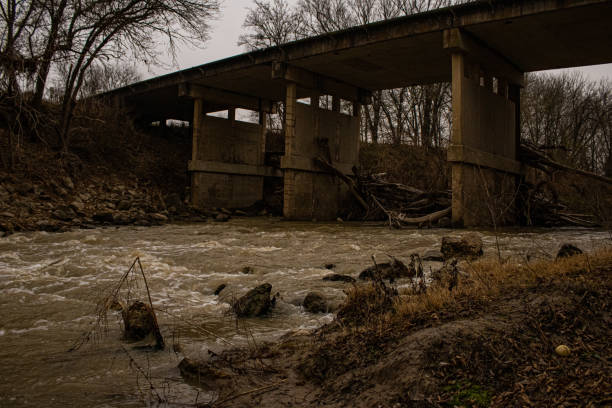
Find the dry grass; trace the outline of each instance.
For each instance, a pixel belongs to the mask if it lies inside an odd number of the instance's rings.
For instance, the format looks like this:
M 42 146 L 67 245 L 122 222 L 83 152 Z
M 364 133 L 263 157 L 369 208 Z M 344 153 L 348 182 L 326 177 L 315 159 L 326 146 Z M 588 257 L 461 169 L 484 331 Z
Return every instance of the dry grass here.
M 416 295 L 406 294 L 400 295 L 396 301 L 394 311 L 394 321 L 409 321 L 420 318 L 424 315 L 445 310 L 458 310 L 466 305 L 482 305 L 489 302 L 502 295 L 506 295 L 515 290 L 522 290 L 537 286 L 552 279 L 564 279 L 577 274 L 581 274 L 587 271 L 612 265 L 612 248 L 607 248 L 597 252 L 551 261 L 540 261 L 518 265 L 514 264 L 502 264 L 492 259 L 464 264 L 463 269 L 467 275 L 460 277 L 457 287 L 450 292 L 445 285 L 437 284 L 430 286 L 426 292 Z M 359 296 L 355 292 L 351 298 Z M 359 303 L 358 299 L 353 299 L 354 303 Z M 360 292 L 364 289 L 355 289 Z

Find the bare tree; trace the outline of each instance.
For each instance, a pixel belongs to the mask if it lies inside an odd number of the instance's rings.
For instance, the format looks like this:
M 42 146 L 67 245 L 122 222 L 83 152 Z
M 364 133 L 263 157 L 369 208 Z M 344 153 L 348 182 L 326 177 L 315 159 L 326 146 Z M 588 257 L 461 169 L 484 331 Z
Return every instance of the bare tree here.
M 174 56 L 177 43 L 186 42 L 197 45 L 206 40 L 210 21 L 218 12 L 219 0 L 11 0 L 6 4 L 2 3 L 0 26 L 2 37 L 2 60 L 3 67 L 15 59 L 34 62 L 35 85 L 31 86 L 34 106 L 40 106 L 49 82 L 49 75 L 55 65 L 66 68 L 65 82 L 62 87 L 62 106 L 58 132 L 64 150 L 68 149 L 72 114 L 88 71 L 98 62 L 122 58 L 128 54 L 148 64 L 158 61 L 160 40 L 165 39 L 169 53 Z M 14 84 L 20 82 L 10 70 L 0 92 L 7 93 L 17 88 Z
M 250 50 L 282 45 L 286 43 L 303 37 L 305 29 L 301 14 L 292 8 L 286 0 L 273 0 L 269 2 L 262 0 L 254 0 L 254 7 L 249 10 L 243 25 L 247 32 L 239 37 L 238 45 L 243 46 Z
M 598 82 L 590 81 L 577 72 L 557 75 L 545 74 L 528 74 L 527 85 L 522 94 L 522 134 L 524 139 L 545 149 L 557 160 L 573 166 L 577 166 L 585 170 L 601 174 L 605 173 L 612 156 L 612 84 L 609 79 Z

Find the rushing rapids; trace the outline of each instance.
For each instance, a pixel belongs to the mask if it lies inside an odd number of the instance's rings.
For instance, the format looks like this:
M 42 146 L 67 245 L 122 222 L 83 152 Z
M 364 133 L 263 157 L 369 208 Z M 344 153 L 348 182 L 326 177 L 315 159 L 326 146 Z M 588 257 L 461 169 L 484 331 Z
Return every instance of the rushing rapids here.
M 206 393 L 184 383 L 176 367 L 183 355 L 204 359 L 210 351 L 218 351 L 229 346 L 276 339 L 290 331 L 315 328 L 332 320 L 333 314 L 312 314 L 304 311 L 300 303 L 308 293 L 316 289 L 332 304 L 342 302 L 347 283 L 321 280 L 331 272 L 324 265 L 335 263 L 334 272 L 355 277 L 372 263 L 371 256 L 381 261 L 388 261 L 387 253 L 405 261 L 410 255 L 439 249 L 442 236 L 462 234 L 451 230 L 393 230 L 375 225 L 293 223 L 272 219 L 239 219 L 224 224 L 209 223 L 155 227 L 127 227 L 76 231 L 58 234 L 40 232 L 16 234 L 0 239 L 0 359 L 2 366 L 0 406 L 139 406 L 158 397 L 180 403 L 206 400 Z M 107 331 L 76 351 L 68 352 L 73 343 L 96 322 L 95 302 L 120 279 L 135 258 L 140 257 L 146 274 L 154 306 L 168 347 L 160 353 L 134 349 L 120 341 L 120 315 L 109 314 Z M 571 242 L 588 251 L 610 243 L 610 232 L 579 229 L 538 231 L 479 231 L 485 245 L 485 256 L 514 258 L 520 262 L 528 258 L 553 257 L 562 243 Z M 263 283 L 270 283 L 274 294 L 278 293 L 276 306 L 268 317 L 244 320 L 237 325 L 229 303 L 248 290 Z M 217 297 L 214 292 L 222 283 L 228 285 Z M 426 272 L 438 264 L 425 263 Z M 148 379 L 156 385 L 151 393 Z M 398 287 L 408 284 L 399 280 Z

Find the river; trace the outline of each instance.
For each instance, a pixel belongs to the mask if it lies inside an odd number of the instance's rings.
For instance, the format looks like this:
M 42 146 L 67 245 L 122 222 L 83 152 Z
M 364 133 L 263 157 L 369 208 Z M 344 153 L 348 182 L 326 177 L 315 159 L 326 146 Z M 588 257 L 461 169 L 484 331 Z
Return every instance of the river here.
M 299 223 L 270 218 L 234 219 L 228 223 L 207 223 L 153 227 L 129 227 L 80 230 L 58 234 L 40 232 L 15 234 L 0 240 L 0 407 L 138 407 L 156 399 L 156 394 L 177 404 L 187 404 L 215 397 L 183 383 L 177 365 L 183 354 L 204 359 L 210 350 L 217 352 L 230 345 L 245 345 L 251 335 L 254 341 L 274 340 L 292 330 L 315 328 L 332 320 L 332 314 L 314 315 L 303 311 L 299 303 L 309 291 L 319 291 L 333 303 L 340 303 L 347 284 L 321 280 L 329 272 L 323 265 L 330 263 L 336 264 L 335 272 L 355 276 L 372 263 L 371 256 L 384 263 L 390 254 L 406 262 L 411 253 L 439 249 L 442 236 L 463 233 L 444 229 L 422 230 L 393 230 L 382 226 L 347 223 Z M 133 348 L 122 343 L 118 316 L 110 312 L 105 332 L 76 351 L 67 351 L 96 321 L 95 304 L 125 273 L 136 257 L 141 259 L 161 328 L 168 345 L 164 351 L 154 352 Z M 588 251 L 611 243 L 610 232 L 577 229 L 535 231 L 509 230 L 501 232 L 479 231 L 485 244 L 485 256 L 517 259 L 553 257 L 561 243 L 570 242 Z M 254 286 L 269 282 L 280 296 L 275 309 L 267 318 L 247 319 L 246 325 L 237 325 L 228 303 Z M 228 286 L 218 297 L 212 293 L 222 282 Z M 248 266 L 254 271 L 250 275 L 240 272 Z M 153 381 L 155 390 L 151 392 L 146 377 Z

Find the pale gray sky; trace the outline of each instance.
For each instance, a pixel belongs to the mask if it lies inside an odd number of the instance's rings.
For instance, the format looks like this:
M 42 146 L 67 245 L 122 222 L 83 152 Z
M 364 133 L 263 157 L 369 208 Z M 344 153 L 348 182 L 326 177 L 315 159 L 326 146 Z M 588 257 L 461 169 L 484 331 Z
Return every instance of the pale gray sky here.
M 211 38 L 207 43 L 205 49 L 189 49 L 185 47 L 178 52 L 177 59 L 178 67 L 160 68 L 154 69 L 145 76 L 151 77 L 202 64 L 233 56 L 245 52 L 242 48 L 237 46 L 238 38 L 243 31 L 242 25 L 246 15 L 248 8 L 252 6 L 252 0 L 224 0 L 222 7 L 220 18 L 212 24 Z M 580 68 L 574 68 L 583 72 L 585 75 L 594 80 L 606 77 L 612 80 L 612 64 L 606 64 Z M 297 2 L 297 0 L 289 0 L 292 2 Z M 552 72 L 562 71 L 556 70 Z

